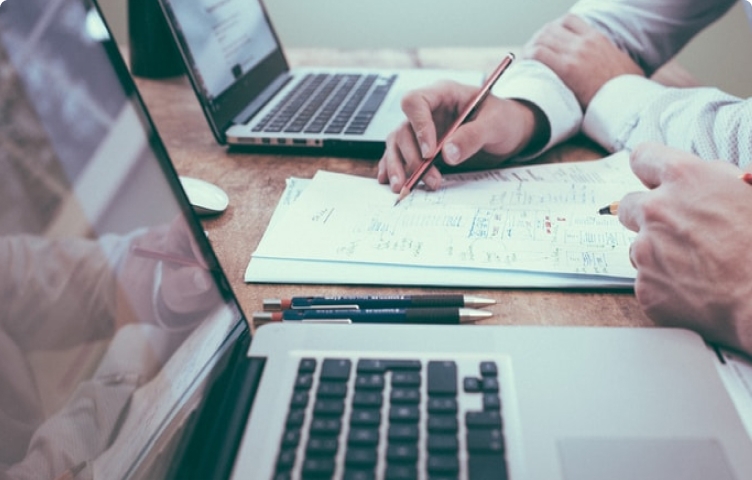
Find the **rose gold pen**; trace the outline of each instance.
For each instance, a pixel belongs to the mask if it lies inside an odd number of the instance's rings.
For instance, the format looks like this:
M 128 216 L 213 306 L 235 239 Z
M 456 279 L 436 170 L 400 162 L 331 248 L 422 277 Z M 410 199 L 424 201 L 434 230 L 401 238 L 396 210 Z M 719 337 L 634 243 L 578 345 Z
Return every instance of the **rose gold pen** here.
M 456 119 L 441 139 L 432 155 L 424 159 L 417 169 L 411 175 L 401 190 L 398 198 L 394 205 L 398 205 L 404 198 L 408 196 L 439 156 L 443 148 L 445 141 L 464 123 L 470 120 L 486 98 L 497 81 L 515 58 L 514 54 L 510 52 L 505 57 L 490 76 L 486 80 L 476 95 Z

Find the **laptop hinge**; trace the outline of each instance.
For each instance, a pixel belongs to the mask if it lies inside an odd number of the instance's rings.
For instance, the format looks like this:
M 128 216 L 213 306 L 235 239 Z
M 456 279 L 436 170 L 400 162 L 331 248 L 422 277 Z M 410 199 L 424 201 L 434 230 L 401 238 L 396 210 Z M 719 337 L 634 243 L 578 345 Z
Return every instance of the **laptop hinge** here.
M 293 77 L 293 76 L 286 72 L 279 76 L 267 87 L 244 109 L 233 119 L 232 124 L 241 125 L 245 124 L 265 106 L 267 102 L 271 100 Z
M 191 437 L 179 449 L 168 477 L 174 480 L 192 478 L 208 480 L 229 478 L 234 464 L 235 455 L 240 443 L 265 365 L 265 358 L 247 358 L 248 340 L 243 339 L 232 354 L 228 356 L 224 371 L 215 380 L 210 387 L 207 395 L 191 421 L 192 425 L 187 429 Z

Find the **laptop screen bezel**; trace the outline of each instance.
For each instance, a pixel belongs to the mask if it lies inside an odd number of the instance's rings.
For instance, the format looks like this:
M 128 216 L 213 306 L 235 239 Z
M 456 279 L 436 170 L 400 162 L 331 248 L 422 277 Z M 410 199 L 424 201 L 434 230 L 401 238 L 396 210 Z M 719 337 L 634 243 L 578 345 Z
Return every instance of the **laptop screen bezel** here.
M 266 90 L 278 79 L 289 72 L 290 67 L 282 49 L 281 43 L 268 14 L 265 5 L 259 0 L 248 0 L 258 2 L 262 10 L 266 22 L 274 39 L 276 46 L 275 50 L 265 57 L 259 64 L 236 80 L 213 100 L 207 99 L 203 93 L 199 71 L 187 41 L 181 30 L 178 20 L 172 9 L 171 0 L 158 0 L 165 19 L 175 41 L 183 61 L 187 75 L 212 131 L 219 144 L 226 144 L 226 130 L 235 123 L 238 116 L 247 108 L 251 101 L 264 95 Z M 248 112 L 247 115 L 249 119 L 254 112 Z

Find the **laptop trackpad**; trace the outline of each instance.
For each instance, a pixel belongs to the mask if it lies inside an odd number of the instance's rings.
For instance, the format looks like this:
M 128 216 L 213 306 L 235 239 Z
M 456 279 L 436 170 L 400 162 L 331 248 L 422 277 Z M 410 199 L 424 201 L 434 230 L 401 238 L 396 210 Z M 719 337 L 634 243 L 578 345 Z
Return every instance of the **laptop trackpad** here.
M 719 443 L 712 439 L 645 439 L 639 438 L 617 439 L 588 438 L 584 439 L 564 439 L 558 442 L 565 480 L 674 480 L 678 479 L 687 480 L 733 480 L 734 477 Z

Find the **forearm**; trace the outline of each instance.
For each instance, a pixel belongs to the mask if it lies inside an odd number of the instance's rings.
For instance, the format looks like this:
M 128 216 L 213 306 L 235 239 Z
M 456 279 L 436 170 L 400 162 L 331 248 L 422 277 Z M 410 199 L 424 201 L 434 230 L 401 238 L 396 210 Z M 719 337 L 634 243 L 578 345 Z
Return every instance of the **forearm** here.
M 752 160 L 752 153 L 748 147 L 752 142 L 752 100 L 743 100 L 713 88 L 701 88 L 683 89 L 666 87 L 641 77 L 623 76 L 608 82 L 593 99 L 583 121 L 583 131 L 606 149 L 612 151 L 634 147 L 646 141 L 656 141 L 694 154 L 707 160 L 722 159 L 741 166 L 749 164 Z
M 622 50 L 628 53 L 635 62 L 640 65 L 648 76 L 675 55 L 693 36 L 727 12 L 738 0 L 670 0 L 581 0 L 572 7 L 570 12 L 580 16 L 603 33 Z

